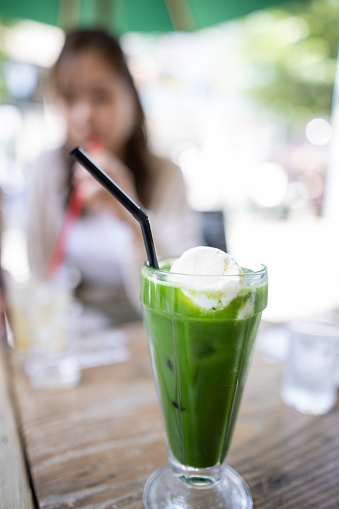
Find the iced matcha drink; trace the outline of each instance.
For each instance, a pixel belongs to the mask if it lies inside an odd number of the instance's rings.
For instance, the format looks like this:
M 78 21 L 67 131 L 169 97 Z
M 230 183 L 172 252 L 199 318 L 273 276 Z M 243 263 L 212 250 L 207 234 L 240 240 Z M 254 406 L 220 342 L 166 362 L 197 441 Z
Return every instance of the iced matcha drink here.
M 162 416 L 171 458 L 183 465 L 198 468 L 206 468 L 221 464 L 228 453 L 262 311 L 267 306 L 267 272 L 263 266 L 235 271 L 213 274 L 214 267 L 202 268 L 208 275 L 175 273 L 171 261 L 164 261 L 158 270 L 143 266 L 141 299 L 152 364 Z M 199 264 L 195 263 L 195 271 L 199 271 Z M 181 269 L 187 270 L 185 264 Z

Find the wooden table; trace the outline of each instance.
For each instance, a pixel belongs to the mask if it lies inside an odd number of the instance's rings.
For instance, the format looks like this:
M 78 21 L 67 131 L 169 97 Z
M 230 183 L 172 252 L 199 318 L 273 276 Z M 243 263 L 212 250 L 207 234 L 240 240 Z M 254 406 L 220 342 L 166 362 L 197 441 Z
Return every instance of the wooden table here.
M 80 384 L 75 389 L 61 393 L 44 393 L 32 389 L 22 369 L 22 359 L 15 351 L 10 354 L 10 378 L 15 415 L 9 410 L 10 402 L 4 380 L 0 379 L 3 406 L 7 407 L 6 437 L 2 428 L 0 453 L 6 446 L 12 456 L 1 456 L 0 465 L 2 474 L 7 470 L 6 462 L 13 464 L 14 473 L 2 479 L 2 485 L 7 482 L 7 488 L 0 493 L 0 509 L 31 509 L 35 507 L 46 509 L 84 508 L 89 509 L 141 509 L 143 488 L 147 478 L 153 470 L 166 462 L 166 453 L 155 395 L 144 331 L 140 323 L 125 328 L 131 357 L 127 362 L 85 370 Z M 266 364 L 256 352 L 247 384 L 228 461 L 245 479 L 249 485 L 254 499 L 254 507 L 258 509 L 339 508 L 339 404 L 328 415 L 316 417 L 301 415 L 282 403 L 279 396 L 281 368 L 278 364 Z M 20 496 L 20 503 L 2 501 L 7 492 Z M 23 455 L 15 431 L 15 416 L 18 423 Z

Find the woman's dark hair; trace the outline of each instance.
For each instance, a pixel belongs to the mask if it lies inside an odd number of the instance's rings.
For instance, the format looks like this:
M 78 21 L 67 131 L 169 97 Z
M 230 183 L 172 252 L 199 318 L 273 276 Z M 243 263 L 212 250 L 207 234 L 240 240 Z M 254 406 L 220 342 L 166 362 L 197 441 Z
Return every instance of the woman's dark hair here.
M 56 92 L 60 91 L 60 69 L 64 61 L 85 51 L 96 51 L 106 61 L 109 66 L 123 78 L 130 89 L 135 99 L 137 114 L 135 129 L 126 144 L 125 151 L 124 162 L 134 175 L 136 188 L 139 199 L 144 206 L 149 205 L 149 191 L 150 177 L 148 165 L 148 151 L 147 147 L 148 143 L 145 122 L 145 117 L 134 82 L 127 66 L 124 55 L 117 39 L 103 30 L 91 29 L 81 29 L 70 32 L 66 37 L 65 42 L 60 54 L 52 70 L 51 77 L 51 83 Z

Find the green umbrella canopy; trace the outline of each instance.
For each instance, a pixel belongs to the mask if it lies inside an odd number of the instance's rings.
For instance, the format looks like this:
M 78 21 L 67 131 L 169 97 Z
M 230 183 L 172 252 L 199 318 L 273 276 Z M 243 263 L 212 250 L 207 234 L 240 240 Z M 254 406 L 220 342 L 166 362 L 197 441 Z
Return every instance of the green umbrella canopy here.
M 0 0 L 0 15 L 7 18 L 29 19 L 54 25 L 58 25 L 65 29 L 72 28 L 79 25 L 86 26 L 101 26 L 119 33 L 130 31 L 143 32 L 166 32 L 174 30 L 192 31 L 245 15 L 253 11 L 266 8 L 281 3 L 281 0 Z

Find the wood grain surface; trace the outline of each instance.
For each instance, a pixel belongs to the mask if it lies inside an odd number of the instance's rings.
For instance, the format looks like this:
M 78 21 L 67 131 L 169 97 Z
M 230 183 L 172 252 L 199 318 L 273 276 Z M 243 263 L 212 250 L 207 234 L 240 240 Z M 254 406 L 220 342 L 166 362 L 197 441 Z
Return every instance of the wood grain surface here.
M 10 384 L 8 380 L 8 371 L 6 363 L 6 358 L 4 346 L 0 343 L 0 509 L 33 509 L 33 504 L 31 491 L 29 486 L 23 454 L 17 427 L 13 405 L 10 392 Z
M 18 408 L 21 429 L 39 508 L 50 509 L 80 508 L 85 509 L 141 509 L 143 488 L 148 476 L 167 460 L 144 331 L 141 324 L 126 327 L 131 358 L 127 362 L 84 370 L 81 382 L 75 389 L 60 393 L 39 392 L 31 388 L 22 368 L 22 363 L 16 355 L 12 355 L 12 377 Z M 316 417 L 302 415 L 284 405 L 280 399 L 281 366 L 277 364 L 265 364 L 256 352 L 246 387 L 229 458 L 229 464 L 242 475 L 250 486 L 254 500 L 254 507 L 258 509 L 297 508 L 339 508 L 339 405 L 327 415 Z

